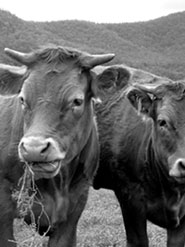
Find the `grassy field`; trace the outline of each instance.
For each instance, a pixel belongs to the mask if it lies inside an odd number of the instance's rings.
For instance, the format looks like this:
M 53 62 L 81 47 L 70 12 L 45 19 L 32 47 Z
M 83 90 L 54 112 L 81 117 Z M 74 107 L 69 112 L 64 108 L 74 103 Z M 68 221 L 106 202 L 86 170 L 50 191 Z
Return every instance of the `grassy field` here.
M 126 246 L 124 229 L 123 222 L 119 205 L 112 191 L 102 189 L 97 191 L 90 189 L 89 198 L 85 209 L 80 220 L 78 225 L 77 236 L 78 238 L 77 247 L 120 247 Z M 42 238 L 39 236 L 34 234 L 33 230 L 28 227 L 23 226 L 23 228 L 21 223 L 16 221 L 14 230 L 16 238 L 18 242 L 18 247 L 43 247 L 47 246 L 47 238 Z M 150 247 L 166 247 L 166 235 L 165 230 L 148 223 L 148 232 L 150 244 Z

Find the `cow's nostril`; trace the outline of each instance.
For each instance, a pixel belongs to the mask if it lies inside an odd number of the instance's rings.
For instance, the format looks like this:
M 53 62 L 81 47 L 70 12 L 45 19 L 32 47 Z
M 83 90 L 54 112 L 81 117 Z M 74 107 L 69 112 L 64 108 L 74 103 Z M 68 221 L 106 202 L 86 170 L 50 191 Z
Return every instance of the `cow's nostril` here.
M 20 159 L 29 162 L 48 162 L 63 159 L 65 156 L 65 152 L 61 152 L 58 146 L 58 143 L 54 140 L 51 138 L 33 137 L 23 137 L 23 138 L 19 146 L 19 155 Z
M 181 160 L 178 162 L 179 168 L 184 169 L 185 169 L 185 161 Z
M 23 153 L 24 152 L 25 153 L 26 151 L 27 153 L 27 151 L 24 145 L 24 143 L 23 141 L 20 145 L 20 147 Z
M 41 151 L 41 154 L 44 154 L 46 151 L 47 153 L 47 151 L 50 147 L 51 143 L 50 145 L 50 142 L 47 142 L 45 146 Z

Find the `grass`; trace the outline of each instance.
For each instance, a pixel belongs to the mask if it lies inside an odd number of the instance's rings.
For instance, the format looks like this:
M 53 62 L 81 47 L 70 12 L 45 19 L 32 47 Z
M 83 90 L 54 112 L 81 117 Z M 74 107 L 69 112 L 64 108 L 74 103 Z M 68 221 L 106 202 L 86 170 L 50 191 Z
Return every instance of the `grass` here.
M 86 207 L 79 221 L 77 232 L 77 247 L 120 247 L 126 246 L 124 226 L 119 205 L 112 191 L 101 189 L 97 191 L 90 188 L 89 198 Z M 15 220 L 14 229 L 15 236 L 19 247 L 47 247 L 47 238 L 39 235 L 34 231 L 34 227 L 27 226 L 26 224 L 19 220 Z M 150 243 L 150 247 L 166 247 L 166 234 L 165 230 L 154 225 L 148 222 L 148 234 Z
M 118 203 L 113 192 L 111 191 L 103 189 L 96 191 L 91 188 L 88 202 L 81 218 L 78 225 L 78 247 L 120 247 L 126 246 L 126 240 L 121 211 Z M 148 225 L 148 232 L 150 244 L 151 247 L 166 247 L 166 234 L 165 230 L 154 225 L 150 223 Z

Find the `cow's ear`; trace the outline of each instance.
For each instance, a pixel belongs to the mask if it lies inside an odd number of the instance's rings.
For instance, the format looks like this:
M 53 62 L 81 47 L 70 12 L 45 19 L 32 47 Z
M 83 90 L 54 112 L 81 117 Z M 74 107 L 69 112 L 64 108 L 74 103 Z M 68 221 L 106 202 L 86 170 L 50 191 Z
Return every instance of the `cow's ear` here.
M 96 94 L 101 98 L 102 94 L 112 93 L 113 92 L 117 90 L 119 90 L 127 85 L 130 78 L 130 73 L 127 69 L 120 66 L 108 66 L 110 67 L 97 66 L 97 67 L 93 69 L 93 71 L 95 74 L 95 80 L 93 84 L 93 88 Z
M 137 111 L 139 113 L 141 113 L 148 116 L 151 116 L 151 112 L 153 103 L 153 101 L 155 97 L 152 93 L 149 93 L 143 90 L 136 88 L 132 87 L 128 89 L 126 93 L 128 99 L 133 106 Z
M 101 73 L 97 75 L 97 85 L 100 90 L 105 89 L 115 88 L 120 89 L 124 87 L 128 83 L 130 76 L 130 74 L 128 70 L 124 68 L 120 67 L 113 67 L 113 66 L 106 69 Z
M 21 89 L 25 76 L 27 70 L 25 66 L 20 66 L 22 67 L 8 65 L 4 64 L 0 64 L 0 95 L 7 95 L 18 94 Z

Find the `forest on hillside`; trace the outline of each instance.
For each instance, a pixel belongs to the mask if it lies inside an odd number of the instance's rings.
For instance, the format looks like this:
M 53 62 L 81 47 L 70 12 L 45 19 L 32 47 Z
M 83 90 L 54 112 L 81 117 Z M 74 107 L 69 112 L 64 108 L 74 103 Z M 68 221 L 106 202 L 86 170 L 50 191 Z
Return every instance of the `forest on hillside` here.
M 117 57 L 110 63 L 123 63 L 130 66 L 146 70 L 156 74 L 169 77 L 172 79 L 180 79 L 185 78 L 185 56 L 183 56 L 185 48 L 185 12 L 178 13 L 147 22 L 111 24 L 98 24 L 90 22 L 73 20 L 52 22 L 30 22 L 22 20 L 6 11 L 0 10 L 0 62 L 13 63 L 4 53 L 4 48 L 7 47 L 24 52 L 28 52 L 34 49 L 47 44 L 53 44 L 74 47 L 92 53 L 115 53 Z

